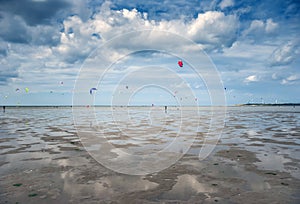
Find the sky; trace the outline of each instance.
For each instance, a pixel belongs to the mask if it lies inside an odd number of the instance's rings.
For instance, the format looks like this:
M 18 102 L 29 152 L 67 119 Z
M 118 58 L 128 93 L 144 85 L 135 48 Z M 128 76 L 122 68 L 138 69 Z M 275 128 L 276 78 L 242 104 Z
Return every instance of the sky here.
M 212 100 L 215 86 L 210 85 L 215 78 L 205 77 L 207 68 L 216 69 L 228 105 L 247 103 L 300 103 L 300 47 L 300 23 L 300 3 L 296 0 L 266 0 L 262 1 L 242 0 L 130 0 L 93 1 L 89 0 L 0 0 L 0 105 L 71 105 L 74 100 L 74 92 L 78 93 L 77 98 L 92 98 L 88 103 L 99 105 L 120 105 L 124 103 L 131 105 L 173 105 L 184 104 L 213 105 Z M 189 41 L 194 43 L 201 51 L 180 43 Z M 187 60 L 189 56 L 199 60 L 196 65 Z M 88 90 L 93 87 L 98 89 L 91 95 Z M 183 61 L 183 68 L 177 65 L 178 59 Z M 125 35 L 135 31 L 140 32 L 133 35 Z M 85 102 L 81 105 L 93 105 Z M 166 37 L 163 33 L 171 33 Z

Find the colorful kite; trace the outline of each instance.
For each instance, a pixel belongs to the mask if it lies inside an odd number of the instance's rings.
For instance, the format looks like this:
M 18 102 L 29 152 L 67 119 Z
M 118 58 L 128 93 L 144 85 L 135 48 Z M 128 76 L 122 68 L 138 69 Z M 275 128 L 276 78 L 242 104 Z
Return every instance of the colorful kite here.
M 89 92 L 90 92 L 91 95 L 94 93 L 92 92 L 98 90 L 95 88 L 91 88 Z
M 178 63 L 179 66 L 182 67 L 183 67 L 183 63 L 182 60 L 179 60 Z

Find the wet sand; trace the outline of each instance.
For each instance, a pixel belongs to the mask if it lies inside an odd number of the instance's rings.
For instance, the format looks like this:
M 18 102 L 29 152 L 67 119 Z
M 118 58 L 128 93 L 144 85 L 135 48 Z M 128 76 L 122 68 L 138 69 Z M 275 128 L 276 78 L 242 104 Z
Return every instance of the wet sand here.
M 141 176 L 124 175 L 108 169 L 97 162 L 85 151 L 72 124 L 72 117 L 64 117 L 72 113 L 68 108 L 64 113 L 48 115 L 53 110 L 33 111 L 29 114 L 25 111 L 18 115 L 14 110 L 7 109 L 5 115 L 1 115 L 0 150 L 0 203 L 247 203 L 300 203 L 300 113 L 292 109 L 277 111 L 262 109 L 254 111 L 244 107 L 228 109 L 225 127 L 220 141 L 210 156 L 201 161 L 197 157 L 202 144 L 197 140 L 185 155 L 178 162 L 159 172 Z M 117 148 L 134 148 L 136 144 L 125 143 L 118 144 Z M 127 140 L 129 139 L 112 133 L 114 141 Z M 147 142 L 160 144 L 160 140 L 152 138 Z M 198 132 L 200 136 L 204 133 Z

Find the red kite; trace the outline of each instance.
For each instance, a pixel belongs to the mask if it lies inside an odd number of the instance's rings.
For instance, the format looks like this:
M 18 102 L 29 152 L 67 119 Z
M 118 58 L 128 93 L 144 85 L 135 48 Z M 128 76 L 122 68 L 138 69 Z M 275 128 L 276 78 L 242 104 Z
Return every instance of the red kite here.
M 182 60 L 179 60 L 178 63 L 179 66 L 182 67 L 183 67 L 183 63 Z

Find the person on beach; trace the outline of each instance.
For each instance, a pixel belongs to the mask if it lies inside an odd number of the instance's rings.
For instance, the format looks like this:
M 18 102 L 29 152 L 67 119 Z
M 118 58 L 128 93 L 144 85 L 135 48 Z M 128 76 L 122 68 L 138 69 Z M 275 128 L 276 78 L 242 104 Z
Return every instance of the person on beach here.
M 165 106 L 165 113 L 167 113 L 167 106 Z
M 3 111 L 5 114 L 5 108 L 7 107 L 3 106 Z

